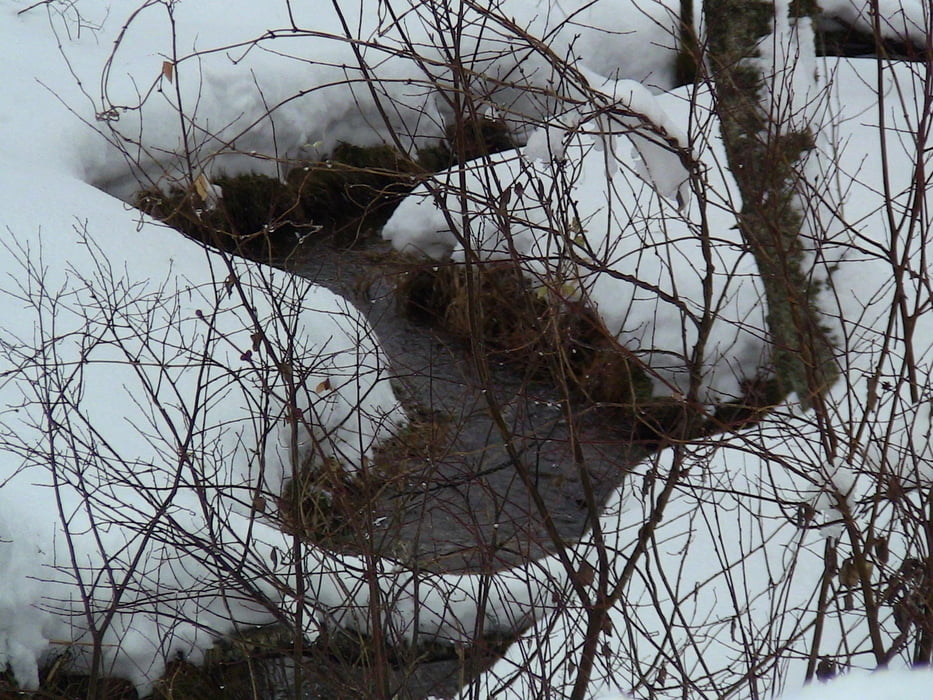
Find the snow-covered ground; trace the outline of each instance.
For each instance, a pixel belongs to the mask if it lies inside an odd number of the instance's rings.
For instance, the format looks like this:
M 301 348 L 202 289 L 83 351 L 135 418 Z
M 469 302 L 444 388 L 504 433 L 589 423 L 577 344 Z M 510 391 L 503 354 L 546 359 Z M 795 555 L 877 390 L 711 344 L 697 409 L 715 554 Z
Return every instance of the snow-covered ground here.
M 904 700 L 908 698 L 928 697 L 933 691 L 933 673 L 927 670 L 905 671 L 886 671 L 869 674 L 856 672 L 828 682 L 816 682 L 800 691 L 782 696 L 782 700 L 849 700 L 856 697 L 862 700 Z M 621 693 L 611 693 L 599 696 L 596 700 L 629 700 L 628 696 Z
M 484 260 L 517 259 L 537 292 L 552 290 L 572 298 L 584 298 L 599 312 L 609 331 L 649 366 L 656 394 L 688 393 L 695 350 L 701 331 L 707 340 L 701 367 L 704 386 L 702 398 L 712 403 L 741 397 L 740 383 L 753 379 L 768 359 L 762 335 L 767 311 L 753 258 L 742 246 L 733 203 L 739 198 L 730 174 L 715 165 L 726 159 L 716 132 L 680 135 L 680 142 L 712 165 L 700 196 L 692 195 L 679 162 L 664 162 L 642 148 L 637 135 L 612 137 L 605 118 L 590 126 L 577 124 L 562 129 L 552 124 L 536 131 L 525 148 L 447 171 L 409 195 L 386 224 L 382 233 L 397 249 L 462 262 L 468 254 Z M 710 124 L 711 95 L 702 92 L 689 105 L 682 94 L 655 99 L 635 92 L 625 83 L 608 85 L 616 102 L 640 114 L 675 115 L 673 123 L 687 124 L 686 113 L 692 109 L 698 123 Z M 664 124 L 666 133 L 676 135 L 675 126 Z
M 300 612 L 309 638 L 323 621 L 368 629 L 372 572 L 386 610 L 384 622 L 399 638 L 419 633 L 467 642 L 480 620 L 488 631 L 537 622 L 463 697 L 528 697 L 569 690 L 579 669 L 588 613 L 580 599 L 619 586 L 599 637 L 589 694 L 622 690 L 636 697 L 748 695 L 801 687 L 811 654 L 873 669 L 878 646 L 895 646 L 903 621 L 895 607 L 924 587 L 903 568 L 929 551 L 915 525 L 931 475 L 930 360 L 933 336 L 926 258 L 931 219 L 925 171 L 930 155 L 923 110 L 931 79 L 915 66 L 889 67 L 878 81 L 876 62 L 828 62 L 818 67 L 827 98 L 811 112 L 822 124 L 819 146 L 806 165 L 813 267 L 826 282 L 819 308 L 839 344 L 842 378 L 828 393 L 824 412 L 804 411 L 790 399 L 755 428 L 664 451 L 640 467 L 607 504 L 595 533 L 566 553 L 575 572 L 586 564 L 607 575 L 577 584 L 552 557 L 492 577 L 416 576 L 398 566 L 303 548 L 298 567 L 292 540 L 261 519 L 301 451 L 360 470 L 373 446 L 403 421 L 376 338 L 356 310 L 331 293 L 268 268 L 210 253 L 122 203 L 142 181 L 167 185 L 187 175 L 276 168 L 271 156 L 323 155 L 340 139 L 369 144 L 396 132 L 403 147 L 440 134 L 450 111 L 445 71 L 421 19 L 431 10 L 425 2 L 396 22 L 376 2 L 302 5 L 295 33 L 284 5 L 240 2 L 153 3 L 131 17 L 135 3 L 80 0 L 76 3 L 0 3 L 0 64 L 4 75 L 0 119 L 0 299 L 0 659 L 24 685 L 36 685 L 38 663 L 71 642 L 98 642 L 105 669 L 146 686 L 177 651 L 195 660 L 218 632 L 300 613 L 289 591 L 305 590 Z M 658 389 L 683 389 L 682 366 L 695 342 L 694 317 L 706 307 L 718 310 L 703 364 L 709 400 L 733 394 L 762 363 L 764 316 L 753 265 L 733 229 L 737 204 L 706 95 L 682 91 L 653 98 L 627 78 L 665 91 L 672 81 L 671 4 L 509 0 L 506 15 L 562 55 L 580 56 L 586 72 L 616 102 L 653 117 L 653 124 L 605 141 L 601 114 L 554 109 L 555 76 L 540 55 L 474 16 L 464 51 L 475 52 L 490 106 L 552 124 L 534 132 L 526 150 L 468 170 L 467 183 L 482 196 L 462 201 L 440 189 L 454 213 L 472 216 L 471 245 L 491 256 L 512 245 L 539 281 L 561 273 L 566 245 L 584 248 L 583 260 L 614 274 L 571 271 L 577 291 L 592 294 L 608 326 L 655 364 Z M 458 231 L 417 191 L 387 229 L 396 242 L 457 255 Z M 708 166 L 708 178 L 687 197 L 679 165 L 647 141 L 658 127 Z M 925 694 L 929 673 L 842 681 L 878 698 Z M 930 32 L 929 6 L 906 1 L 884 5 L 887 31 L 921 37 Z M 671 497 L 648 551 L 626 569 L 642 526 Z M 841 569 L 858 559 L 863 586 L 824 576 L 826 552 L 833 549 Z M 496 197 L 522 225 L 503 236 L 487 206 L 491 182 Z M 566 174 L 577 210 L 569 217 L 544 194 Z M 371 94 L 359 68 L 341 20 L 356 37 L 379 88 Z M 838 0 L 823 9 L 866 25 L 865 3 Z M 419 65 L 395 53 L 406 35 L 424 55 Z M 865 614 L 862 595 L 886 587 L 876 615 Z M 541 91 L 534 96 L 496 81 L 514 75 Z M 555 220 L 567 225 L 571 242 L 550 237 Z M 670 473 L 682 475 L 661 497 Z

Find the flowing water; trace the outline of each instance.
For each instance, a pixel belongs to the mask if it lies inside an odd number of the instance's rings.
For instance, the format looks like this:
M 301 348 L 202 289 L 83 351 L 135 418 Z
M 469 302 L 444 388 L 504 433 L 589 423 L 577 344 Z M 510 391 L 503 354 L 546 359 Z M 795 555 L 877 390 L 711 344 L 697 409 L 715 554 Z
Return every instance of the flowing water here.
M 571 431 L 563 395 L 551 384 L 526 378 L 515 367 L 492 365 L 489 384 L 482 385 L 467 344 L 402 314 L 394 289 L 396 279 L 384 245 L 346 251 L 320 242 L 292 261 L 289 268 L 349 298 L 368 316 L 397 378 L 397 392 L 420 427 L 419 448 L 384 454 L 381 460 L 396 461 L 397 476 L 378 489 L 361 521 L 377 552 L 436 571 L 491 571 L 544 555 L 555 547 L 545 531 L 544 507 L 565 542 L 576 540 L 588 527 L 587 490 L 599 504 L 619 483 L 627 467 L 644 455 L 644 450 L 632 446 L 631 427 L 576 407 L 580 412 Z M 480 643 L 464 658 L 463 650 L 411 660 L 396 660 L 390 687 L 405 689 L 399 697 L 421 698 L 431 694 L 448 696 L 471 674 L 495 658 L 496 648 Z M 310 663 L 310 697 L 369 697 L 380 693 L 373 685 L 387 680 L 369 678 L 372 660 L 357 658 L 347 665 L 330 654 L 328 663 Z M 491 391 L 505 421 L 505 432 L 491 416 L 486 391 Z M 516 454 L 540 500 L 536 502 L 516 468 Z M 577 437 L 576 459 L 571 435 Z

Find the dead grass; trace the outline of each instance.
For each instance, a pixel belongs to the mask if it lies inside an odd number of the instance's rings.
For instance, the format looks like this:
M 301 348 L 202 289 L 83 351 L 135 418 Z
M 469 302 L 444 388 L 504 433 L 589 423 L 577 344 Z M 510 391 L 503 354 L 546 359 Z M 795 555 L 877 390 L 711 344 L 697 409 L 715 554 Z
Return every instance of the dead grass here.
M 452 264 L 436 266 L 417 265 L 399 275 L 396 290 L 405 311 L 414 318 L 435 324 L 465 341 L 478 334 L 492 361 L 513 365 L 534 378 L 552 381 L 556 387 L 569 389 L 573 395 L 593 403 L 634 405 L 650 396 L 650 382 L 630 352 L 618 343 L 592 308 L 582 301 L 564 298 L 556 293 L 536 291 L 513 263 L 496 262 L 468 267 Z

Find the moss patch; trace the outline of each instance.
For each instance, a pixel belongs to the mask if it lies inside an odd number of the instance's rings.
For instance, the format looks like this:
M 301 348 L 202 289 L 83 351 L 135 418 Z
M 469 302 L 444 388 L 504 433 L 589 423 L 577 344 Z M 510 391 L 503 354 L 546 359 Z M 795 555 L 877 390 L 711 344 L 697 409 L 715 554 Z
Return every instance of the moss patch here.
M 327 160 L 297 163 L 286 175 L 286 186 L 304 220 L 333 234 L 341 244 L 349 244 L 370 235 L 384 224 L 403 196 L 413 188 L 424 171 L 420 165 L 389 146 L 361 147 L 341 142 Z
M 134 203 L 139 209 L 196 239 L 218 248 L 265 261 L 289 255 L 300 241 L 319 234 L 327 235 L 342 246 L 372 237 L 384 224 L 401 200 L 426 174 L 447 168 L 458 162 L 515 147 L 504 122 L 487 119 L 456 122 L 436 145 L 422 149 L 415 160 L 388 145 L 363 147 L 340 142 L 330 155 L 322 159 L 287 163 L 287 174 L 283 180 L 256 173 L 216 177 L 210 184 L 205 180 L 189 187 L 149 188 L 137 193 Z M 203 196 L 207 185 L 215 185 L 223 196 L 210 207 Z
M 784 393 L 796 392 L 805 404 L 818 404 L 837 376 L 832 337 L 821 324 L 813 301 L 818 290 L 808 273 L 800 231 L 802 222 L 795 201 L 800 180 L 798 161 L 813 145 L 813 134 L 806 130 L 793 133 L 785 123 L 772 122 L 773 116 L 764 113 L 757 97 L 763 79 L 760 66 L 747 60 L 758 55 L 758 38 L 768 35 L 775 8 L 773 3 L 742 0 L 709 0 L 705 3 L 709 58 L 722 119 L 723 144 L 742 199 L 739 228 L 758 265 L 768 304 L 768 326 L 771 336 L 775 372 Z M 797 2 L 791 9 L 798 12 L 814 12 L 814 3 Z
M 507 125 L 503 120 L 480 117 L 473 119 L 468 118 L 454 122 L 446 128 L 444 138 L 434 145 L 423 148 L 418 151 L 418 163 L 428 172 L 437 172 L 467 161 L 516 148 L 518 144 L 513 139 Z
M 319 233 L 328 234 L 343 244 L 350 244 L 373 233 L 381 227 L 402 198 L 418 182 L 422 167 L 388 146 L 362 147 L 341 143 L 327 159 L 292 163 L 283 183 L 275 178 L 255 173 L 218 177 L 211 183 L 220 189 L 222 196 L 214 207 L 208 207 L 197 187 L 142 190 L 135 198 L 136 207 L 192 237 L 219 248 L 248 257 L 265 260 L 286 255 L 305 237 Z
M 414 266 L 399 276 L 396 288 L 399 300 L 410 317 L 435 324 L 463 340 L 479 335 L 491 361 L 509 364 L 521 369 L 529 378 L 546 379 L 589 401 L 631 405 L 651 395 L 651 383 L 629 351 L 620 345 L 604 325 L 596 312 L 582 301 L 564 298 L 548 290 L 535 289 L 514 264 L 507 261 L 477 265 Z
M 382 551 L 383 547 L 393 548 L 393 537 L 372 536 L 394 532 L 391 521 L 402 514 L 387 511 L 384 506 L 406 490 L 406 486 L 413 478 L 422 479 L 422 473 L 444 457 L 448 448 L 450 421 L 442 416 L 421 412 L 416 408 L 409 410 L 410 420 L 404 427 L 378 447 L 372 459 L 365 461 L 363 473 L 358 477 L 348 477 L 337 462 L 305 464 L 299 477 L 288 482 L 278 503 L 278 515 L 282 529 L 335 551 L 351 553 L 372 552 L 398 559 L 402 558 L 397 551 Z M 377 528 L 375 520 L 383 521 Z

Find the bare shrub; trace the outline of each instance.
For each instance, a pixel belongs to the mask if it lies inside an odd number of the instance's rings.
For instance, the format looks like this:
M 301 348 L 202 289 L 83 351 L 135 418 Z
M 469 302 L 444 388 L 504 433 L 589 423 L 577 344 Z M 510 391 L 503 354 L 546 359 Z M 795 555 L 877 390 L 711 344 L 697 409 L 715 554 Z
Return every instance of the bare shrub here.
M 390 370 L 372 330 L 401 322 L 370 284 L 358 298 L 370 319 L 309 282 L 243 262 L 224 252 L 197 254 L 208 261 L 189 279 L 175 274 L 150 287 L 94 246 L 93 230 L 74 233 L 94 254 L 69 287 L 49 278 L 31 247 L 9 247 L 20 263 L 12 292 L 40 324 L 33 336 L 2 340 L 26 418 L 4 416 L 4 449 L 22 461 L 10 480 L 40 473 L 66 556 L 42 574 L 50 617 L 80 620 L 75 648 L 85 643 L 93 697 L 107 672 L 151 680 L 152 669 L 125 669 L 119 647 L 148 644 L 167 661 L 182 639 L 192 649 L 236 624 L 282 622 L 296 698 L 313 674 L 305 659 L 332 654 L 355 694 L 397 697 L 431 661 L 446 661 L 464 696 L 580 698 L 619 688 L 638 697 L 762 697 L 845 669 L 931 663 L 929 280 L 925 265 L 933 29 L 927 26 L 926 60 L 902 66 L 877 57 L 872 105 L 844 93 L 845 82 L 866 76 L 865 64 L 816 64 L 806 4 L 707 2 L 706 38 L 684 29 L 697 79 L 676 93 L 658 98 L 627 80 L 603 80 L 576 60 L 574 32 L 596 11 L 586 6 L 557 22 L 470 2 L 379 2 L 372 18 L 341 2 L 330 7 L 336 31 L 320 32 L 286 2 L 288 24 L 236 44 L 182 53 L 176 42 L 168 61 L 174 78 L 141 89 L 132 104 L 115 101 L 119 41 L 103 79 L 101 130 L 148 189 L 148 210 L 192 234 L 219 244 L 222 230 L 267 243 L 266 233 L 341 232 L 334 198 L 353 209 L 355 218 L 414 188 L 386 225 L 384 235 L 406 252 L 435 259 L 413 264 L 397 289 L 403 303 L 444 324 L 425 359 L 405 345 L 389 350 Z M 285 136 L 296 105 L 333 99 L 337 116 L 317 149 L 343 148 L 348 167 L 309 160 L 306 134 Z M 204 112 L 196 97 L 216 89 L 204 76 L 234 55 L 254 102 L 227 121 Z M 288 66 L 320 66 L 328 79 L 299 94 L 269 95 L 252 69 L 272 55 Z M 219 178 L 223 171 L 267 170 L 256 208 L 233 216 L 235 180 Z M 133 410 L 122 431 L 83 398 L 100 381 Z M 178 121 L 181 150 L 148 139 L 144 125 L 167 114 Z M 387 161 L 354 163 L 355 148 L 336 144 L 353 129 Z M 158 8 L 177 39 L 174 3 L 149 3 L 129 23 Z M 222 188 L 216 209 L 196 200 L 199 181 Z M 395 391 L 417 419 L 407 430 L 399 414 Z M 302 42 L 327 47 L 324 59 L 308 56 Z

